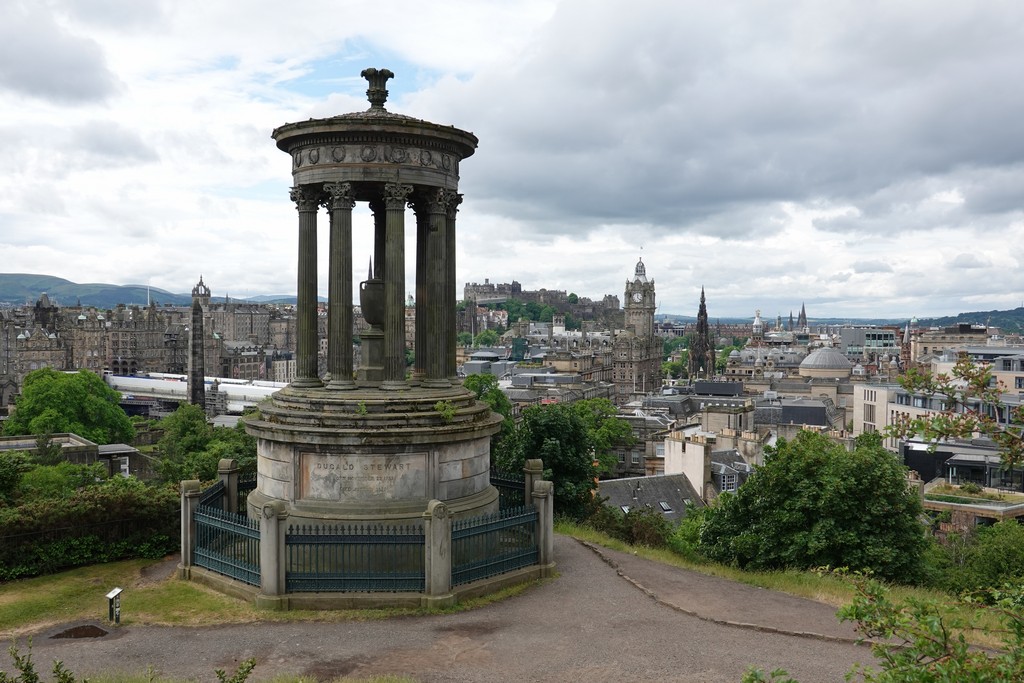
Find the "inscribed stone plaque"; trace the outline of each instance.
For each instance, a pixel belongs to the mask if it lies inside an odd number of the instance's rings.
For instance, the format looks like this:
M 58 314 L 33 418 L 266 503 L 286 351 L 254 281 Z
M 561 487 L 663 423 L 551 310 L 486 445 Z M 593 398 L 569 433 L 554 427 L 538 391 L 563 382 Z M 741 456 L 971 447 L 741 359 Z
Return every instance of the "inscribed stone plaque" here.
M 425 498 L 426 491 L 427 454 L 363 455 L 301 453 L 301 495 L 303 499 L 338 501 L 386 501 Z

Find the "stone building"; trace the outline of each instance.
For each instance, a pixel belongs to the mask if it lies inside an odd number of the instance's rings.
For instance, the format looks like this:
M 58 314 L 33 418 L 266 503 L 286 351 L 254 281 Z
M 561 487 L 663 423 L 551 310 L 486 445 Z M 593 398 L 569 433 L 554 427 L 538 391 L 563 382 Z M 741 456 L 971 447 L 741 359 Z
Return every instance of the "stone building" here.
M 624 312 L 625 330 L 616 335 L 612 346 L 613 368 L 611 381 L 616 385 L 616 403 L 622 404 L 631 400 L 634 395 L 661 391 L 662 342 L 655 334 L 654 317 L 656 309 L 654 279 L 648 280 L 642 259 L 636 264 L 633 279 L 626 282 Z

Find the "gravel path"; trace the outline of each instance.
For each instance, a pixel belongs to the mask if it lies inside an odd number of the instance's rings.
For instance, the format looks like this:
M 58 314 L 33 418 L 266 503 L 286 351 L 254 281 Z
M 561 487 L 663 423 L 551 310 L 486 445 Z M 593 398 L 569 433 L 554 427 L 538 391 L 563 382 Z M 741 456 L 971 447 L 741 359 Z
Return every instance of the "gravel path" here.
M 849 643 L 853 631 L 830 616 L 835 610 L 821 604 L 654 563 L 621 553 L 589 547 L 559 535 L 555 549 L 560 577 L 500 603 L 457 614 L 345 623 L 260 623 L 199 628 L 140 626 L 119 627 L 103 638 L 53 639 L 48 636 L 75 625 L 70 623 L 34 636 L 33 657 L 41 669 L 57 658 L 79 676 L 115 671 L 137 673 L 151 667 L 161 676 L 214 682 L 214 668 L 232 669 L 242 660 L 255 656 L 258 664 L 249 681 L 263 681 L 281 674 L 309 674 L 325 680 L 343 675 L 403 674 L 420 681 L 617 681 L 736 682 L 752 663 L 768 670 L 782 666 L 804 683 L 839 681 L 855 661 L 871 661 L 869 649 Z

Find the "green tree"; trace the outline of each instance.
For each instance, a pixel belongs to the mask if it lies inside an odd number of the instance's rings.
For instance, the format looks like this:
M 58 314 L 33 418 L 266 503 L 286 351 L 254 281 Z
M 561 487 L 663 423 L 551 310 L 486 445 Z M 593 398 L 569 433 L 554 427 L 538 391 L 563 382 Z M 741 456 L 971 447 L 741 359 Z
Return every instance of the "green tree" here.
M 19 451 L 0 452 L 0 506 L 13 502 L 23 474 L 32 468 L 29 457 L 26 453 Z
M 781 439 L 775 448 L 766 449 L 765 461 L 734 495 L 724 494 L 708 512 L 700 537 L 700 551 L 714 560 L 757 570 L 829 566 L 871 571 L 885 579 L 906 582 L 919 580 L 923 571 L 922 556 L 926 546 L 923 527 L 917 519 L 922 510 L 919 498 L 907 486 L 904 466 L 882 447 L 879 434 L 866 434 L 857 438 L 853 452 L 817 433 L 803 430 L 791 443 Z
M 488 347 L 495 346 L 499 340 L 499 336 L 496 331 L 490 329 L 486 329 L 477 334 L 474 341 L 476 346 L 481 347 Z
M 103 464 L 80 465 L 64 461 L 54 465 L 40 465 L 32 468 L 22 474 L 18 487 L 18 504 L 40 500 L 53 500 L 64 499 L 78 490 L 95 484 L 107 478 L 106 469 Z
M 593 493 L 600 470 L 611 465 L 613 444 L 619 439 L 632 438 L 628 422 L 614 416 L 614 407 L 605 399 L 591 399 L 576 402 L 529 406 L 522 411 L 520 421 L 495 458 L 498 468 L 510 471 L 520 471 L 527 459 L 540 458 L 545 462 L 545 476 L 553 480 L 556 512 L 575 519 L 584 519 L 594 503 Z
M 678 349 L 688 349 L 690 344 L 693 333 L 689 333 L 685 335 L 673 337 L 667 337 L 663 339 L 663 358 L 667 359 Z
M 457 343 L 459 346 L 466 347 L 473 345 L 473 335 L 469 332 L 459 332 L 457 336 Z
M 567 300 L 569 304 L 574 305 L 578 303 L 579 299 L 578 295 L 572 292 L 568 294 Z
M 946 410 L 938 413 L 911 418 L 905 417 L 891 427 L 887 434 L 900 438 L 916 435 L 933 442 L 953 438 L 971 438 L 976 434 L 987 435 L 999 448 L 1005 468 L 1010 468 L 1024 461 L 1024 405 L 1008 406 L 1002 399 L 1005 387 L 994 382 L 991 366 L 974 363 L 967 355 L 961 355 L 950 374 L 941 373 L 937 375 L 913 367 L 898 381 L 908 392 L 943 398 Z
M 157 446 L 163 458 L 174 461 L 182 461 L 189 454 L 205 450 L 212 436 L 212 429 L 207 420 L 206 414 L 199 406 L 182 402 L 173 413 L 161 420 L 158 426 L 163 430 L 163 435 L 158 442 Z
M 1003 520 L 991 526 L 981 527 L 961 538 L 949 539 L 939 547 L 945 556 L 939 583 L 941 587 L 956 593 L 983 591 L 1008 583 L 1017 584 L 1024 583 L 1024 526 L 1013 520 Z
M 502 450 L 504 442 L 510 437 L 514 430 L 513 407 L 509 399 L 500 388 L 497 377 L 487 374 L 471 374 L 464 379 L 463 385 L 466 389 L 475 393 L 478 399 L 488 404 L 491 409 L 502 417 L 501 431 L 491 437 L 491 463 L 495 463 L 496 455 Z
M 597 461 L 601 472 L 606 473 L 613 472 L 617 463 L 616 447 L 630 447 L 634 442 L 632 427 L 627 421 L 619 417 L 617 408 L 608 399 L 597 398 L 581 400 L 568 405 L 579 415 L 589 433 L 592 444 L 593 459 Z
M 21 395 L 16 398 L 14 412 L 3 426 L 6 435 L 47 435 L 71 432 L 98 444 L 130 443 L 134 437 L 134 428 L 119 404 L 120 394 L 109 387 L 97 374 L 84 370 L 74 373 L 59 372 L 48 367 L 28 373 L 24 381 Z
M 732 351 L 741 349 L 743 347 L 730 345 L 725 347 L 718 352 L 715 363 L 717 372 L 722 373 L 727 369 L 729 357 Z
M 662 375 L 668 377 L 675 379 L 680 379 L 687 376 L 687 363 L 685 359 L 684 360 L 674 361 L 667 361 L 662 364 Z

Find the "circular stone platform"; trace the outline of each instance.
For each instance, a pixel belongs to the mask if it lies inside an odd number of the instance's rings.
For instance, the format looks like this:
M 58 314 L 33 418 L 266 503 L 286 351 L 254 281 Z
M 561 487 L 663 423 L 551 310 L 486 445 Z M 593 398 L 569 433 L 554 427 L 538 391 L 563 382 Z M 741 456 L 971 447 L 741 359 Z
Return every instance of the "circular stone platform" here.
M 442 500 L 456 518 L 496 512 L 498 492 L 489 484 L 489 438 L 500 429 L 501 418 L 460 385 L 445 389 L 415 387 L 398 392 L 369 388 L 340 392 L 324 388 L 312 389 L 285 388 L 275 394 L 269 404 L 262 406 L 260 417 L 246 419 L 247 431 L 257 438 L 258 464 L 257 488 L 248 495 L 248 515 L 255 517 L 266 503 L 282 501 L 289 513 L 289 525 L 329 522 L 406 523 L 420 519 L 430 499 Z

